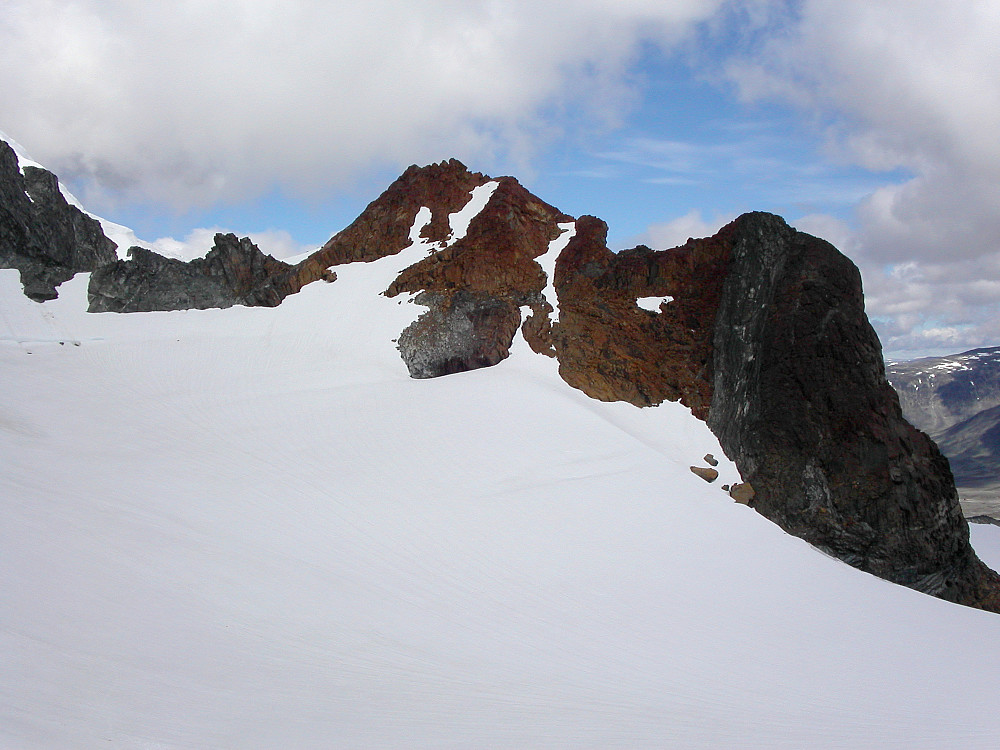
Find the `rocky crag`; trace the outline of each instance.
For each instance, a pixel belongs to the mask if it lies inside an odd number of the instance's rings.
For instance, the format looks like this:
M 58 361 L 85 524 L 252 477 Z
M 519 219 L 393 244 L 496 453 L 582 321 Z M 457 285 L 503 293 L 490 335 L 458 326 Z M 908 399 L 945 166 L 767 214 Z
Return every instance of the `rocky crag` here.
M 137 312 L 161 310 L 224 308 L 239 304 L 250 306 L 277 306 L 288 293 L 278 282 L 285 278 L 292 267 L 263 253 L 247 238 L 239 239 L 233 234 L 216 234 L 214 246 L 204 257 L 188 262 L 167 258 L 139 246 L 129 249 L 129 259 L 104 265 L 94 270 L 88 289 L 90 312 Z
M 145 250 L 95 271 L 91 281 L 91 309 L 147 309 L 207 305 L 223 291 L 226 304 L 272 305 L 316 279 L 334 280 L 336 266 L 394 255 L 407 246 L 419 214 L 425 211 L 420 236 L 431 244 L 428 255 L 399 274 L 383 291 L 388 297 L 407 293 L 428 309 L 398 337 L 400 354 L 413 377 L 432 377 L 495 364 L 507 356 L 519 328 L 534 352 L 556 358 L 565 381 L 597 399 L 626 401 L 641 407 L 678 399 L 706 421 L 741 472 L 758 511 L 788 530 L 862 570 L 952 601 L 1000 612 L 1000 578 L 975 558 L 948 464 L 933 443 L 903 418 L 896 395 L 886 380 L 878 341 L 864 314 L 860 277 L 854 265 L 827 242 L 792 230 L 777 216 L 747 213 L 712 236 L 666 251 L 640 247 L 613 254 L 606 245 L 606 224 L 594 217 L 571 218 L 531 194 L 510 176 L 493 180 L 453 160 L 423 168 L 411 167 L 352 224 L 295 267 L 268 258 L 248 242 L 221 235 L 207 258 L 176 266 Z M 487 198 L 465 228 L 452 225 L 453 215 L 479 198 Z M 654 310 L 639 305 L 643 297 L 663 300 Z
M 885 378 L 880 344 L 864 313 L 860 273 L 852 263 L 827 242 L 792 230 L 779 217 L 751 213 L 736 220 L 730 262 L 715 322 L 713 395 L 708 423 L 745 478 L 757 489 L 756 508 L 790 532 L 873 574 L 946 599 L 1000 611 L 1000 578 L 980 562 L 971 549 L 949 466 L 933 442 L 904 419 L 895 393 Z
M 117 260 L 116 245 L 104 235 L 99 222 L 66 201 L 53 174 L 39 167 L 25 166 L 22 174 L 15 151 L 6 143 L 0 140 L 0 267 L 18 269 L 25 295 L 38 302 L 57 298 L 56 287 L 80 272 L 90 271 Z

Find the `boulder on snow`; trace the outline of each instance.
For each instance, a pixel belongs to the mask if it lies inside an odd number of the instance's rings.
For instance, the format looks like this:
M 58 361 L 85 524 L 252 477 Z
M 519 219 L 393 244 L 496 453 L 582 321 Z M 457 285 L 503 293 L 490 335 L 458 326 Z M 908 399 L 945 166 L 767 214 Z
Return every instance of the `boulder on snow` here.
M 735 483 L 732 487 L 727 488 L 731 498 L 736 502 L 742 504 L 749 505 L 755 496 L 754 490 L 751 484 L 747 483 Z
M 716 469 L 712 468 L 693 466 L 690 467 L 691 472 L 710 483 L 715 481 L 718 477 L 719 473 Z

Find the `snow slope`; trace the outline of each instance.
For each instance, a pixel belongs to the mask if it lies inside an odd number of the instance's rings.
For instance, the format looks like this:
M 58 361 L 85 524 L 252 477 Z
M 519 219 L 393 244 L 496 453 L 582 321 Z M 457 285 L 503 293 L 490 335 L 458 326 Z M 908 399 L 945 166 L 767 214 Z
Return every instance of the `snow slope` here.
M 511 358 L 495 367 L 433 380 L 411 380 L 391 341 L 422 309 L 378 294 L 409 258 L 338 267 L 338 282 L 310 285 L 278 307 L 135 314 L 85 314 L 86 276 L 64 283 L 58 300 L 39 305 L 21 296 L 16 271 L 0 271 L 0 515 L 0 748 L 668 748 L 994 748 L 1000 728 L 1000 669 L 988 655 L 1000 638 L 1000 617 L 942 602 L 861 573 L 824 555 L 729 499 L 716 485 L 738 478 L 725 460 L 719 482 L 709 486 L 687 468 L 720 448 L 707 428 L 676 403 L 649 409 L 593 401 L 561 382 L 550 359 L 532 354 L 519 337 Z

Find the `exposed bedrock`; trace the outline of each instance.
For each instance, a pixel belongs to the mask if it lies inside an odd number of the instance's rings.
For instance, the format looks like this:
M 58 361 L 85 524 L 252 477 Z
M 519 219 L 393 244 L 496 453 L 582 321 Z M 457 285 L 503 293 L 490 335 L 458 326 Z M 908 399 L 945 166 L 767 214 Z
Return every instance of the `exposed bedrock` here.
M 971 549 L 949 466 L 933 442 L 903 419 L 896 394 L 886 381 L 879 342 L 864 313 L 860 274 L 854 264 L 827 242 L 791 229 L 778 216 L 756 213 L 742 216 L 723 231 L 731 233 L 730 261 L 715 320 L 713 393 L 707 422 L 756 493 L 755 508 L 787 530 L 857 567 L 887 579 L 956 602 L 1000 611 L 1000 577 L 981 563 Z
M 413 378 L 431 378 L 494 365 L 508 356 L 511 343 L 520 323 L 520 313 L 517 307 L 505 300 L 485 294 L 461 291 L 449 295 L 422 291 L 414 300 L 431 308 L 401 333 L 397 347 Z
M 583 216 L 576 222 L 576 233 L 557 260 L 554 276 L 560 317 L 551 329 L 562 378 L 592 397 L 605 401 L 622 400 L 641 406 L 655 405 L 665 400 L 680 400 L 702 419 L 707 416 L 711 395 L 712 342 L 715 314 L 729 253 L 725 233 L 703 240 L 692 240 L 682 247 L 661 252 L 642 246 L 615 254 L 606 247 L 607 224 L 595 217 Z M 655 312 L 638 307 L 638 297 L 674 297 Z
M 191 309 L 224 308 L 239 304 L 250 306 L 276 306 L 287 294 L 299 290 L 286 282 L 293 277 L 292 267 L 263 253 L 247 238 L 239 239 L 233 234 L 216 234 L 214 247 L 204 257 L 187 262 L 164 257 L 147 249 L 134 247 L 129 250 L 129 259 L 101 267 L 92 274 L 88 290 L 90 312 L 135 312 Z
M 533 195 L 511 177 L 502 177 L 486 205 L 471 221 L 465 234 L 401 272 L 385 292 L 390 297 L 405 293 L 417 294 L 414 301 L 430 308 L 399 337 L 399 350 L 413 377 L 433 377 L 495 364 L 508 356 L 511 344 L 521 322 L 521 308 L 531 309 L 524 336 L 537 352 L 549 349 L 547 320 L 552 309 L 542 294 L 547 277 L 535 259 L 548 251 L 550 243 L 562 233 L 559 223 L 572 219 Z M 452 213 L 461 209 L 470 198 L 468 191 L 463 200 L 446 206 Z
M 21 175 L 16 154 L 7 143 L 0 141 L 0 267 L 18 269 L 25 295 L 38 302 L 57 298 L 56 287 L 80 272 L 90 271 L 116 261 L 116 245 L 104 235 L 99 222 L 67 202 L 60 190 L 58 180 L 52 173 L 38 167 L 26 166 Z
M 376 200 L 372 201 L 352 224 L 336 234 L 318 251 L 309 258 L 308 263 L 325 268 L 345 263 L 374 260 L 397 253 L 410 244 L 409 233 L 418 212 L 423 206 L 432 210 L 431 221 L 421 230 L 421 237 L 436 242 L 445 241 L 450 234 L 449 215 L 458 211 L 467 203 L 473 189 L 490 181 L 489 176 L 471 172 L 458 160 L 451 160 L 422 167 L 409 166 Z

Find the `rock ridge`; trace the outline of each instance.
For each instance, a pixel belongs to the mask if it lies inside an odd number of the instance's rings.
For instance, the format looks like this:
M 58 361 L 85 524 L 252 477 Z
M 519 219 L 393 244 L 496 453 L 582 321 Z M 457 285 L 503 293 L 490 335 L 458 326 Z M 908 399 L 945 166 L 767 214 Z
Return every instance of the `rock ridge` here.
M 932 441 L 904 420 L 897 396 L 886 381 L 880 344 L 864 313 L 860 274 L 854 264 L 827 242 L 793 230 L 779 217 L 764 213 L 744 214 L 714 235 L 663 251 L 641 246 L 615 253 L 607 247 L 607 224 L 593 216 L 570 217 L 530 193 L 512 177 L 490 178 L 454 160 L 408 169 L 350 225 L 303 261 L 293 266 L 266 255 L 248 239 L 220 233 L 206 257 L 185 263 L 136 247 L 120 262 L 96 221 L 65 204 L 53 175 L 42 170 L 17 171 L 16 156 L 0 147 L 0 260 L 20 269 L 26 292 L 46 300 L 77 268 L 91 271 L 90 310 L 123 312 L 246 305 L 273 306 L 315 280 L 334 281 L 337 265 L 378 260 L 408 247 L 420 209 L 430 210 L 429 220 L 418 232 L 429 254 L 387 281 L 386 297 L 408 294 L 427 310 L 398 336 L 399 352 L 413 378 L 434 377 L 497 364 L 507 356 L 518 329 L 535 352 L 555 357 L 563 380 L 594 398 L 646 406 L 677 399 L 706 421 L 742 474 L 739 497 L 785 529 L 864 571 L 955 602 L 1000 612 L 1000 577 L 979 561 L 970 545 L 949 465 Z M 493 190 L 462 234 L 449 219 L 472 203 L 477 188 Z
M 136 312 L 190 309 L 223 308 L 238 305 L 276 307 L 289 292 L 279 282 L 289 276 L 292 266 L 263 253 L 249 238 L 238 239 L 235 234 L 215 234 L 213 247 L 204 257 L 187 262 L 165 257 L 145 248 L 133 247 L 128 251 L 129 258 L 100 267 L 92 273 L 88 288 L 89 312 Z
M 80 272 L 92 271 L 117 260 L 115 243 L 105 236 L 99 222 L 68 202 L 60 190 L 58 180 L 52 173 L 39 167 L 25 166 L 22 175 L 16 154 L 6 142 L 0 141 L 0 267 L 18 269 L 25 295 L 39 303 L 59 296 L 55 288 Z

